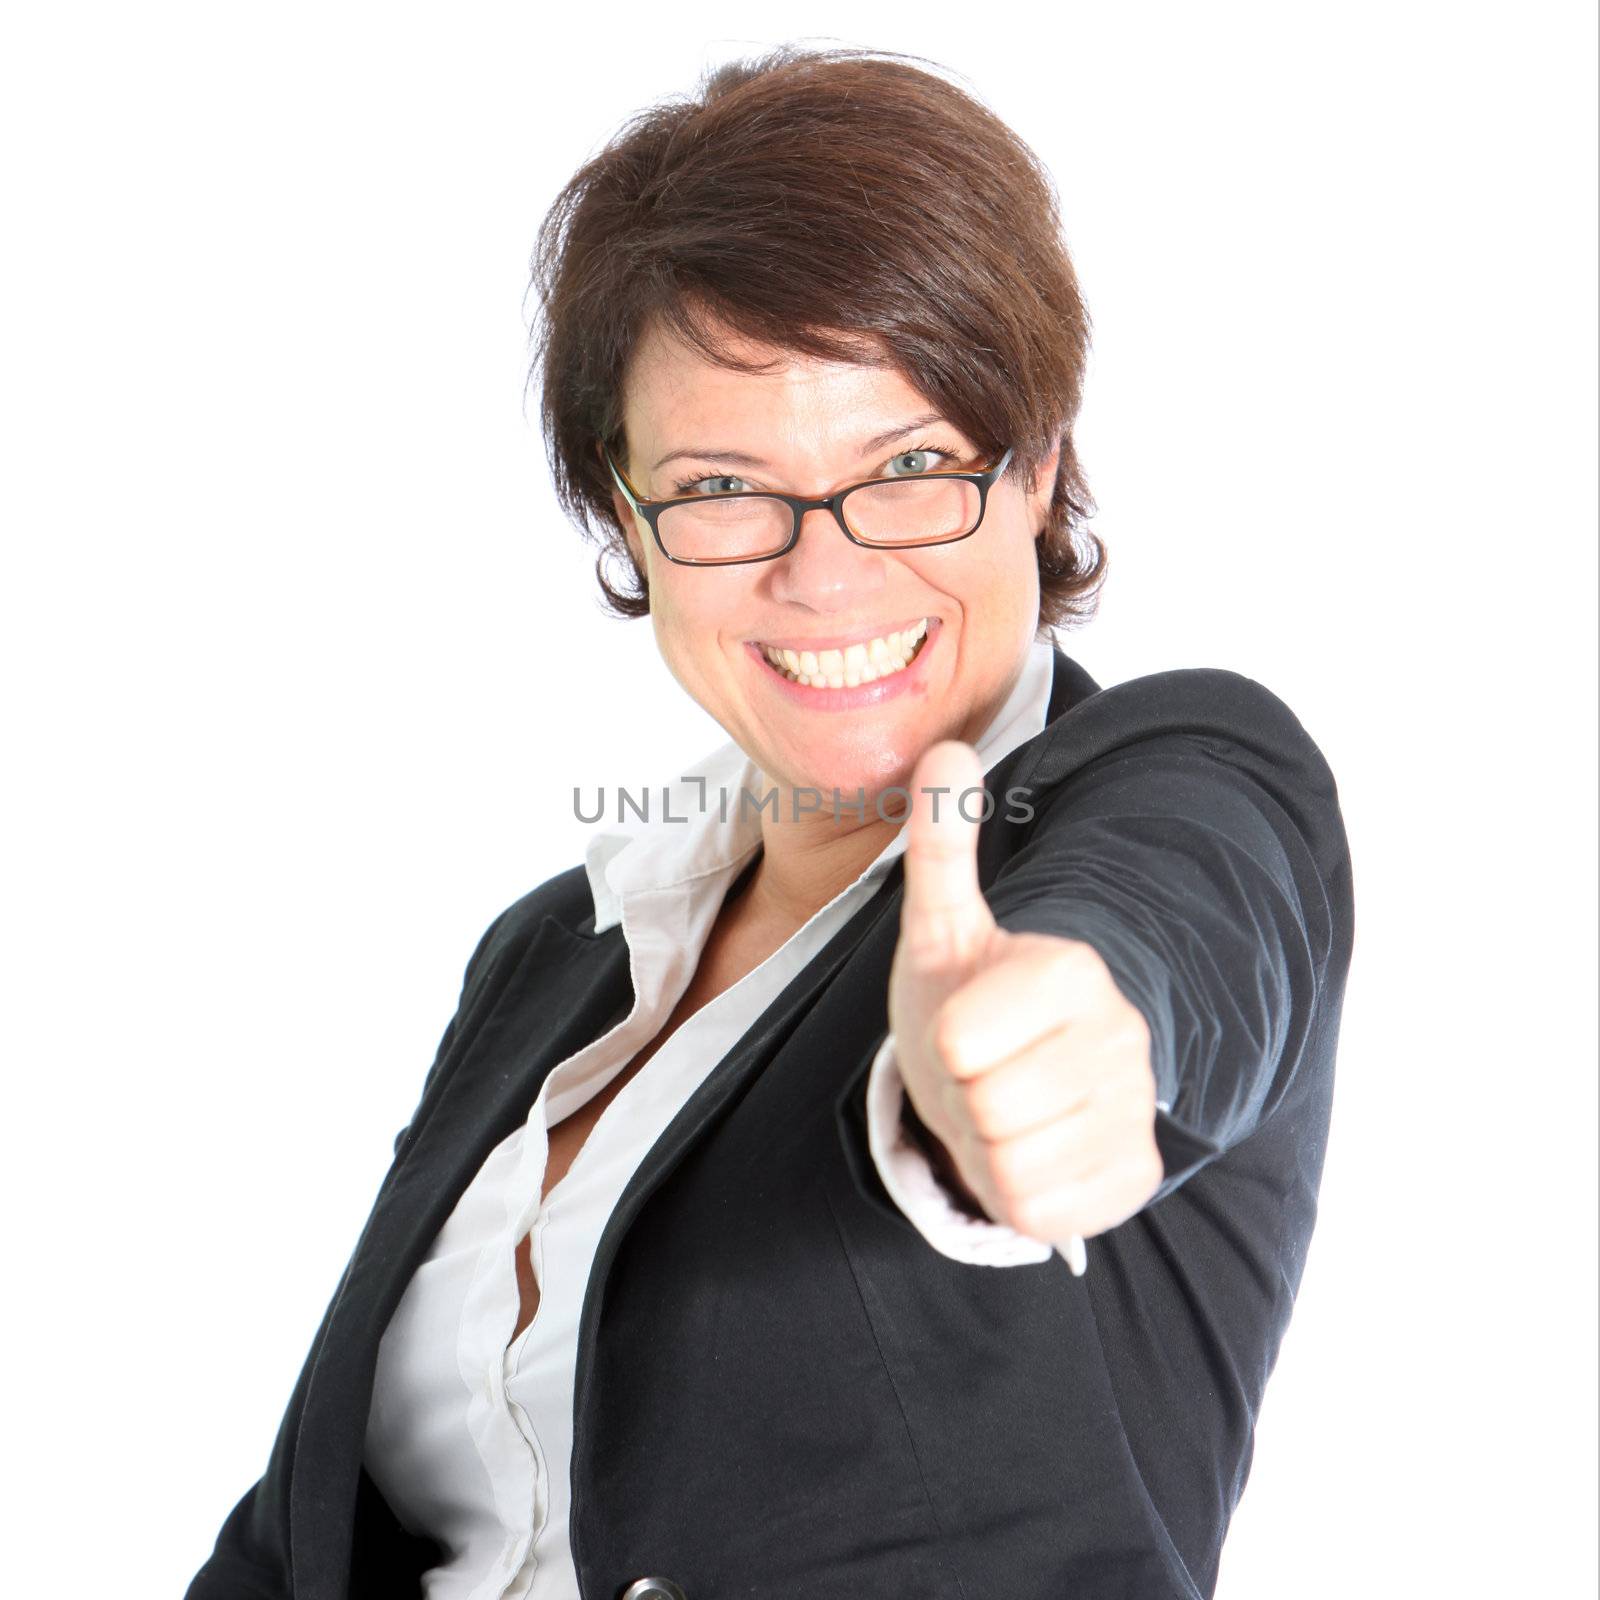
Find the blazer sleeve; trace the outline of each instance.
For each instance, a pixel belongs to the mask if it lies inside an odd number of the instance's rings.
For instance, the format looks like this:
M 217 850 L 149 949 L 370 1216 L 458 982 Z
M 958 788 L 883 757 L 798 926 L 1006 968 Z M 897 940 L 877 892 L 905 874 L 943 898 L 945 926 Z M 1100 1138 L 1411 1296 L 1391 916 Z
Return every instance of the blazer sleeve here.
M 1079 939 L 1093 946 L 1150 1028 L 1157 1103 L 1154 1132 L 1165 1174 L 1151 1205 L 1252 1134 L 1297 1088 L 1328 1087 L 1353 933 L 1352 867 L 1335 782 L 1323 755 L 1285 703 L 1257 681 L 1220 669 L 1188 669 L 1137 679 L 1097 691 L 1047 728 L 1004 776 L 1015 811 L 990 818 L 980 834 L 980 876 L 991 910 L 1002 927 Z M 949 1256 L 1019 1266 L 1027 1254 L 1002 1234 L 934 1232 L 932 1198 L 915 1208 L 898 1200 L 873 1152 L 868 1084 L 886 1036 L 880 1033 L 838 1104 L 846 1152 L 858 1191 Z
M 297 1430 L 309 1376 L 326 1335 L 328 1321 L 343 1285 L 342 1280 L 317 1331 L 262 1477 L 242 1496 L 222 1525 L 213 1552 L 188 1585 L 186 1600 L 294 1600 L 290 1559 L 289 1501 Z M 392 1535 L 353 1575 L 352 1597 L 368 1592 L 394 1594 L 403 1593 L 401 1569 L 411 1541 L 381 1502 L 381 1497 L 363 1470 L 360 1493 L 372 1524 L 392 1528 Z M 517 908 L 512 906 L 498 916 L 480 940 L 468 964 L 456 1010 L 443 1033 L 424 1084 L 423 1099 L 449 1053 L 494 955 L 497 932 Z M 396 1139 L 397 1153 L 409 1128 Z M 380 1580 L 392 1580 L 386 1590 Z
M 1256 681 L 1217 669 L 1193 669 L 1102 690 L 1101 727 L 1090 731 L 1100 753 L 1039 795 L 1037 824 L 985 893 L 998 923 L 1010 930 L 1052 933 L 1092 944 L 1150 1027 L 1158 1103 L 1155 1132 L 1166 1173 L 1154 1201 L 1254 1131 L 1283 1102 L 1303 1072 L 1332 1070 L 1328 1033 L 1341 1002 L 1353 928 L 1350 861 L 1335 782 L 1321 753 L 1286 705 Z M 1114 696 L 1143 688 L 1143 700 L 1124 694 L 1126 727 L 1118 731 Z

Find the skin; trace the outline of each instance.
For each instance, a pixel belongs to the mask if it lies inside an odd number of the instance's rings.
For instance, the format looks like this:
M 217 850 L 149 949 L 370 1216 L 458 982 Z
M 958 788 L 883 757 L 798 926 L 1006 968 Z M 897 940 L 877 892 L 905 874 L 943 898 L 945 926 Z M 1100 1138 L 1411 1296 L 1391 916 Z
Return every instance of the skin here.
M 997 929 L 976 884 L 976 826 L 919 791 L 956 777 L 955 790 L 981 787 L 982 769 L 971 746 L 1014 688 L 1039 625 L 1036 541 L 1045 525 L 1057 458 L 1052 455 L 1031 485 L 1009 473 L 991 488 L 983 523 L 974 536 L 948 545 L 891 551 L 854 545 L 826 511 L 807 513 L 795 548 L 774 561 L 695 569 L 667 561 L 619 491 L 614 497 L 619 521 L 649 586 L 653 630 L 667 668 L 752 759 L 781 799 L 778 818 L 762 813 L 763 854 L 746 892 L 726 909 L 710 948 L 725 950 L 736 924 L 753 954 L 766 954 L 851 883 L 902 826 L 908 827 L 905 898 L 889 1008 L 905 1090 L 973 1196 L 993 1218 L 1053 1243 L 1100 1231 L 1134 1212 L 1161 1180 L 1153 1133 L 1155 1087 L 1143 1019 L 1116 988 L 1098 955 L 1082 942 Z M 627 477 L 643 498 L 668 498 L 682 479 L 738 477 L 738 487 L 820 496 L 859 479 L 989 466 L 976 442 L 945 422 L 919 427 L 868 454 L 862 442 L 936 408 L 892 366 L 825 362 L 722 335 L 739 357 L 769 363 L 755 374 L 718 367 L 656 325 L 641 339 L 623 385 Z M 870 706 L 835 713 L 796 702 L 747 642 L 878 636 L 929 617 L 939 629 L 916 689 Z M 868 796 L 865 819 L 829 808 L 795 819 L 791 795 L 797 786 Z M 871 800 L 891 785 L 913 789 L 910 818 L 878 818 Z M 679 449 L 736 451 L 759 466 L 707 454 L 656 464 Z M 953 451 L 958 459 L 907 457 L 922 446 Z
M 1013 932 L 998 926 L 980 890 L 977 866 L 978 821 L 967 822 L 956 807 L 931 805 L 928 791 L 942 785 L 958 790 L 981 782 L 981 766 L 971 745 L 942 741 L 918 761 L 908 833 L 900 931 L 890 977 L 888 1011 L 905 1091 L 955 1167 L 969 1194 L 991 1218 L 1063 1250 L 1075 1273 L 1085 1270 L 1083 1241 L 1129 1218 L 1155 1194 L 1165 1173 L 1154 1135 L 1156 1088 L 1148 1027 L 1141 1012 L 1122 995 L 1099 953 L 1088 943 L 1032 932 Z

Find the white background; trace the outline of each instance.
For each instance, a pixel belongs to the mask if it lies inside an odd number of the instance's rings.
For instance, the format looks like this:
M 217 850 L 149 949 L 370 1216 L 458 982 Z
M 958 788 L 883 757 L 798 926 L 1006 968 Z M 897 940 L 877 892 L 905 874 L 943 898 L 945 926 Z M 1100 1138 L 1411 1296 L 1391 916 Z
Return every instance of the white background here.
M 648 627 L 601 616 L 585 547 L 555 509 L 525 381 L 527 253 L 558 186 L 636 108 L 693 86 L 702 65 L 788 38 L 916 51 L 963 75 L 1051 167 L 1097 336 L 1080 441 L 1114 565 L 1099 621 L 1061 641 L 1104 684 L 1175 666 L 1224 665 L 1266 682 L 1297 711 L 1338 774 L 1356 867 L 1357 929 L 1320 1223 L 1222 1568 L 1220 1600 L 1414 1593 L 1585 1595 L 1595 1590 L 1596 35 L 1588 4 L 1064 4 L 1050 10 L 826 0 L 788 14 L 731 4 L 616 9 L 495 5 L 53 6 L 7 24 L 0 46 L 4 229 L 0 345 L 5 711 L 6 1370 L 10 1592 L 177 1596 L 266 1455 L 304 1354 L 407 1119 L 478 935 L 503 905 L 581 857 L 570 784 L 660 781 L 723 737 L 661 668 Z

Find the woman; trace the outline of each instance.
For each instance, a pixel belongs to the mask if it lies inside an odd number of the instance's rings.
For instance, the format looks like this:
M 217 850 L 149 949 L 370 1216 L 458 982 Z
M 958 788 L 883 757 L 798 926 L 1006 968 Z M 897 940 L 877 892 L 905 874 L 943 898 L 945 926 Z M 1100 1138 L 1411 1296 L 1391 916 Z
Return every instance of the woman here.
M 563 503 L 604 541 L 596 571 L 617 613 L 650 616 L 667 668 L 731 736 L 643 824 L 597 830 L 585 861 L 516 901 L 484 934 L 415 1113 L 305 1365 L 265 1475 L 235 1509 L 189 1596 L 563 1597 L 1208 1596 L 1314 1220 L 1352 920 L 1350 867 L 1332 774 L 1288 708 L 1250 678 L 1196 668 L 1103 688 L 1049 641 L 1050 626 L 1087 618 L 1104 569 L 1072 440 L 1088 337 L 1048 178 L 1008 128 L 943 79 L 888 53 L 783 51 L 712 75 L 699 98 L 645 113 L 570 181 L 541 234 L 544 423 Z

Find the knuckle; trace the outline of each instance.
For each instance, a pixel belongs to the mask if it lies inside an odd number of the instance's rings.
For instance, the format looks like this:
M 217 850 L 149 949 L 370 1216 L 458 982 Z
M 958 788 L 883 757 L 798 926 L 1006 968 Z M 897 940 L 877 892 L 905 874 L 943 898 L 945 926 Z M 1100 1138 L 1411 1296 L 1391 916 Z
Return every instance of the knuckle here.
M 1098 955 L 1092 947 L 1081 941 L 1068 939 L 1056 939 L 1051 941 L 1048 953 L 1048 963 L 1053 976 L 1063 982 L 1070 982 L 1079 977 L 1091 964 L 1099 961 Z
M 1142 1125 L 1153 1125 L 1158 1095 L 1158 1088 L 1154 1073 L 1145 1057 L 1132 1061 L 1124 1077 L 1124 1095 L 1132 1116 Z
M 1005 1199 L 1000 1207 L 1003 1221 L 1016 1232 L 1037 1236 L 1043 1224 L 1039 1202 L 1030 1196 L 1016 1199 Z
M 939 1059 L 949 1068 L 959 1074 L 966 1065 L 968 1047 L 968 1035 L 961 1016 L 946 1002 L 935 1012 L 930 1025 L 930 1042 Z
M 1002 1109 L 991 1078 L 987 1076 L 980 1076 L 963 1085 L 964 1109 L 971 1124 L 979 1135 L 986 1138 L 996 1137 L 1002 1125 Z
M 946 1122 L 950 1127 L 960 1129 L 965 1137 L 970 1135 L 975 1126 L 968 1093 L 968 1084 L 958 1079 L 954 1080 L 946 1078 L 940 1085 L 938 1099 Z
M 1083 1231 L 1070 1191 L 1057 1190 L 1038 1195 L 1018 1205 L 1016 1209 L 1016 1221 L 1012 1224 L 1017 1230 L 1038 1238 L 1062 1238 L 1070 1234 Z
M 1143 1012 L 1131 1002 L 1121 997 L 1120 1012 L 1116 1032 L 1118 1038 L 1132 1046 L 1141 1049 L 1148 1055 L 1152 1045 L 1152 1034 Z
M 948 933 L 945 927 L 931 918 L 921 918 L 902 929 L 896 943 L 896 959 L 902 961 L 912 970 L 923 969 L 939 969 L 948 959 L 950 954 Z
M 1052 985 L 1076 983 L 1084 970 L 1086 960 L 1097 959 L 1097 953 L 1082 941 L 1059 935 L 1024 931 L 1013 935 L 1012 951 L 1020 958 L 1026 960 L 1045 982 Z
M 1018 1155 L 1015 1142 L 997 1144 L 988 1148 L 987 1159 L 991 1184 L 998 1198 L 1009 1207 L 1019 1206 L 1030 1198 L 1033 1191 Z

